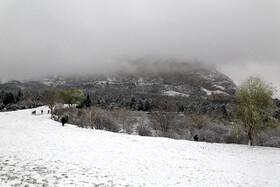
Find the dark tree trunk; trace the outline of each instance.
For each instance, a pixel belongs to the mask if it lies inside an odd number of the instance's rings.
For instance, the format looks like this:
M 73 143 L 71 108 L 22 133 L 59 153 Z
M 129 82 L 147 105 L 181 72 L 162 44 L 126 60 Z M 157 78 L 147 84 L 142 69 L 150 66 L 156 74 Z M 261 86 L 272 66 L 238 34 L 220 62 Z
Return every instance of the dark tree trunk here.
M 251 146 L 253 146 L 253 137 L 251 133 L 249 131 L 248 133 L 249 143 L 247 143 Z
M 53 109 L 54 108 L 50 107 L 51 119 L 52 119 L 54 114 L 53 113 Z

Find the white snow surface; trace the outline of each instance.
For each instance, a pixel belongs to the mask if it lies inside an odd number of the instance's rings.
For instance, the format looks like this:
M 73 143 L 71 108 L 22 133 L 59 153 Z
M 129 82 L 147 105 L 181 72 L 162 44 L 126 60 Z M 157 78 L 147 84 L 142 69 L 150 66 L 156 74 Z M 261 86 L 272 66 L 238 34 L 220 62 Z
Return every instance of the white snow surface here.
M 176 96 L 189 97 L 189 95 L 187 94 L 182 93 L 171 90 L 167 90 L 169 91 L 164 91 L 163 94 L 169 96 Z
M 212 94 L 212 93 L 215 94 L 220 94 L 229 95 L 229 94 L 225 92 L 220 90 L 216 90 L 212 91 L 204 88 L 202 86 L 201 88 L 208 96 Z
M 223 86 L 218 85 L 214 85 L 215 87 L 220 89 L 225 90 L 225 87 Z
M 211 95 L 212 93 L 213 92 L 209 90 L 202 87 L 201 88 L 207 95 Z
M 207 186 L 280 186 L 280 149 L 264 147 L 250 147 L 245 145 L 223 144 L 215 144 L 182 140 L 175 140 L 164 138 L 144 137 L 80 128 L 67 124 L 63 128 L 60 123 L 51 120 L 49 115 L 31 115 L 32 109 L 19 111 L 0 113 L 0 186 L 108 186 Z M 47 107 L 40 107 L 37 111 L 43 109 L 46 113 Z

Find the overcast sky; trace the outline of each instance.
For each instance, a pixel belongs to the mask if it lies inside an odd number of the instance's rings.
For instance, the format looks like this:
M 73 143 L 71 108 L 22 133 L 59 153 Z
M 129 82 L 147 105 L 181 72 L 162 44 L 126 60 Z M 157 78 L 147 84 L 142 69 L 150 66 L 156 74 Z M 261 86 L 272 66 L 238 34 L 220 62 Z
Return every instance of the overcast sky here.
M 147 55 L 153 55 L 168 58 L 175 58 L 201 61 L 208 64 L 216 65 L 217 69 L 228 75 L 237 83 L 252 74 L 260 75 L 280 88 L 280 0 L 274 0 L 8 0 L 0 0 L 0 79 L 5 80 L 9 79 L 30 78 L 51 74 L 104 72 L 119 67 L 120 59 L 141 57 Z

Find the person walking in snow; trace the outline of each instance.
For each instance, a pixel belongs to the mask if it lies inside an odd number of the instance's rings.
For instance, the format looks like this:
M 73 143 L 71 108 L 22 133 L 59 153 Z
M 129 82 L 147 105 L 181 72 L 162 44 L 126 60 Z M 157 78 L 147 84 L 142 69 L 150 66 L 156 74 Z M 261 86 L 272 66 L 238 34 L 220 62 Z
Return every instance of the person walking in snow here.
M 65 123 L 68 123 L 69 117 L 66 115 L 64 115 L 61 119 L 62 126 L 64 126 Z
M 199 141 L 197 133 L 193 138 L 194 138 L 194 141 Z

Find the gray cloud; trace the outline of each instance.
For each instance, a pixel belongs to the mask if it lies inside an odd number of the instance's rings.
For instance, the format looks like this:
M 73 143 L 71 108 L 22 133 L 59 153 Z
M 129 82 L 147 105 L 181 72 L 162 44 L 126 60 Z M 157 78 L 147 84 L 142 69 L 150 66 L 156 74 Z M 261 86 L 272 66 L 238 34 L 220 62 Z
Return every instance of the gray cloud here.
M 59 74 L 105 72 L 119 68 L 120 59 L 141 57 L 147 55 L 154 55 L 168 58 L 195 59 L 210 64 L 216 65 L 218 69 L 227 74 L 237 82 L 251 74 L 260 74 L 271 82 L 280 82 L 280 77 L 276 75 L 280 69 L 280 1 L 276 0 L 184 0 L 143 0 L 139 1 L 121 0 L 116 1 L 112 0 L 40 0 L 0 0 L 0 79 L 7 79 L 30 78 L 50 74 Z

